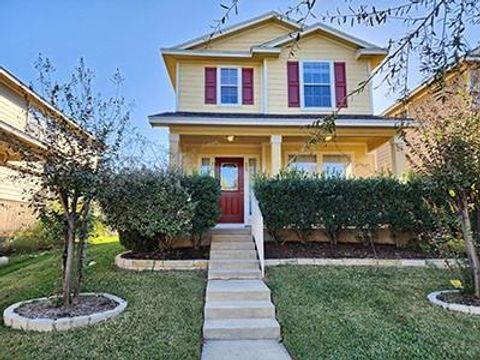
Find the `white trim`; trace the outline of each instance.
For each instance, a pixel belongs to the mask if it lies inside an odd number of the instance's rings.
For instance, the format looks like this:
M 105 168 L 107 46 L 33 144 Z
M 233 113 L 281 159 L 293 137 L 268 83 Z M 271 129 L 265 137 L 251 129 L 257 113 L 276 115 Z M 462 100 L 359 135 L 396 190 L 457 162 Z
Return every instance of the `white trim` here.
M 223 65 L 217 67 L 217 103 L 216 105 L 224 107 L 236 107 L 241 106 L 243 102 L 242 99 L 242 67 L 237 65 Z M 222 85 L 221 80 L 221 69 L 233 69 L 237 70 L 237 103 L 222 103 L 221 98 L 221 89 Z
M 180 92 L 180 86 L 179 82 L 180 76 L 180 63 L 178 60 L 176 63 L 176 84 L 175 99 L 176 103 L 175 106 L 177 112 L 179 110 Z
M 171 48 L 185 49 L 199 45 L 206 42 L 242 29 L 251 26 L 269 19 L 276 19 L 295 28 L 300 28 L 299 24 L 278 13 L 279 12 L 272 11 L 242 22 L 235 24 L 224 29 L 216 34 L 212 33 L 205 34 L 199 37 L 177 45 Z
M 248 161 L 250 159 L 256 159 L 257 163 L 257 169 L 259 169 L 260 161 L 260 156 L 257 154 L 227 154 L 211 152 L 199 152 L 197 155 L 197 166 L 195 170 L 199 171 L 201 164 L 201 158 L 210 158 L 211 163 L 213 160 L 214 168 L 215 166 L 216 158 L 243 158 L 243 165 L 244 187 L 244 221 L 243 225 L 247 225 L 251 224 L 251 217 L 248 212 L 250 204 L 249 203 L 249 184 Z M 215 170 L 213 170 L 213 176 L 215 176 Z
M 334 104 L 336 104 L 335 93 L 334 71 L 333 62 L 332 60 L 320 60 L 310 59 L 308 60 L 300 60 L 299 63 L 300 93 L 300 109 L 303 111 L 333 111 L 335 108 Z M 304 63 L 329 63 L 330 86 L 331 106 L 329 107 L 305 107 L 304 92 Z
M 294 40 L 297 34 L 300 33 L 301 36 L 305 36 L 309 34 L 318 30 L 328 33 L 363 48 L 380 51 L 385 49 L 381 48 L 374 44 L 360 39 L 346 33 L 322 23 L 317 23 L 297 32 L 287 34 L 271 41 L 265 43 L 260 46 L 267 47 L 276 47 L 284 44 Z
M 263 89 L 262 94 L 262 112 L 267 114 L 268 110 L 268 67 L 267 62 L 268 64 L 267 58 L 264 58 L 263 61 L 262 85 Z
M 152 126 L 187 125 L 212 125 L 235 126 L 282 126 L 301 127 L 310 125 L 316 120 L 315 118 L 307 119 L 300 117 L 284 118 L 280 117 L 260 118 L 249 117 L 241 118 L 217 117 L 213 118 L 208 116 L 202 117 L 177 116 L 173 117 L 167 116 L 165 117 L 153 115 L 149 117 L 149 121 Z M 403 119 L 368 119 L 356 118 L 354 119 L 336 119 L 335 123 L 337 127 L 373 127 L 396 128 L 402 126 L 414 126 L 414 122 Z M 326 115 L 319 115 L 319 118 Z
M 355 59 L 357 60 L 361 57 L 363 56 L 380 55 L 387 55 L 388 53 L 388 51 L 384 49 L 360 49 L 356 51 L 355 55 Z
M 162 48 L 160 50 L 162 55 L 183 56 L 187 56 L 210 57 L 218 57 L 241 58 L 250 58 L 254 55 L 250 52 L 242 51 L 229 51 L 195 50 L 184 50 L 168 49 Z

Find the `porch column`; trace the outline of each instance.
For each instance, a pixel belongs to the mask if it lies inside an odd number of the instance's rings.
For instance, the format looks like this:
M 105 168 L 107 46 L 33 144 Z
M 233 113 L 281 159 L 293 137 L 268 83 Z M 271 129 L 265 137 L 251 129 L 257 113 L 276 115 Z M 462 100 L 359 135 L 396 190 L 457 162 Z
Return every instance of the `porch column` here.
M 281 150 L 282 136 L 280 135 L 271 135 L 271 141 L 270 139 L 271 147 L 271 175 L 275 175 L 279 173 L 280 171 L 282 162 L 281 161 Z
M 175 133 L 169 133 L 169 163 L 170 167 L 181 167 L 181 160 L 180 139 L 180 135 Z
M 391 153 L 391 157 L 392 171 L 395 176 L 399 177 L 405 172 L 406 168 L 405 145 L 404 140 L 398 136 L 394 136 L 390 141 Z

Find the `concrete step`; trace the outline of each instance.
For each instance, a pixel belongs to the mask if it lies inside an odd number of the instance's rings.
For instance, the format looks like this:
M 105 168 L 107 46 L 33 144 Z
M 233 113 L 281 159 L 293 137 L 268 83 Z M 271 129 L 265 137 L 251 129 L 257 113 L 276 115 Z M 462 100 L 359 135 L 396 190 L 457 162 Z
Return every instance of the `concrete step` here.
M 271 301 L 210 301 L 205 303 L 205 319 L 221 319 L 244 318 L 275 318 L 275 309 Z
M 213 235 L 217 235 L 221 234 L 226 235 L 236 235 L 241 234 L 239 235 L 247 234 L 251 234 L 251 227 L 239 227 L 235 228 L 216 228 L 211 230 L 211 234 Z
M 218 270 L 255 270 L 259 268 L 259 262 L 255 259 L 251 260 L 243 259 L 224 259 L 220 260 L 209 260 L 209 270 L 217 271 Z
M 249 242 L 212 242 L 210 247 L 211 251 L 220 250 L 254 250 L 255 246 L 253 242 L 251 241 Z
M 270 339 L 280 339 L 280 327 L 278 323 L 275 319 L 228 319 L 216 320 L 208 319 L 204 321 L 203 333 L 205 339 L 230 340 L 246 340 L 253 339 L 257 340 Z
M 240 259 L 253 260 L 257 259 L 257 255 L 255 250 L 214 250 L 210 252 L 210 260 L 227 259 Z
M 293 360 L 283 345 L 275 340 L 210 340 L 203 343 L 201 360 L 285 360 Z
M 206 302 L 213 301 L 239 301 L 243 300 L 252 301 L 270 301 L 270 290 L 263 281 L 259 280 L 213 280 L 208 281 L 206 293 Z
M 241 242 L 246 241 L 244 242 L 249 242 L 253 241 L 253 239 L 251 235 L 212 235 L 212 242 L 222 241 L 223 242 Z
M 211 280 L 215 279 L 218 280 L 246 280 L 261 279 L 261 273 L 260 269 L 226 269 L 220 270 L 209 268 L 208 275 L 208 279 Z

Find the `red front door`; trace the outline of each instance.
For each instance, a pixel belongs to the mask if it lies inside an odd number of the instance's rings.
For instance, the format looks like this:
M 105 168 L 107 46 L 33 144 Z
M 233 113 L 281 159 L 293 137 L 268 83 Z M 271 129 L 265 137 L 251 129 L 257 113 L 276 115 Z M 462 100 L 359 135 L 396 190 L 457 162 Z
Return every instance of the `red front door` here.
M 221 188 L 220 206 L 221 212 L 220 223 L 244 223 L 244 183 L 243 158 L 216 158 L 215 165 L 215 173 L 220 182 Z

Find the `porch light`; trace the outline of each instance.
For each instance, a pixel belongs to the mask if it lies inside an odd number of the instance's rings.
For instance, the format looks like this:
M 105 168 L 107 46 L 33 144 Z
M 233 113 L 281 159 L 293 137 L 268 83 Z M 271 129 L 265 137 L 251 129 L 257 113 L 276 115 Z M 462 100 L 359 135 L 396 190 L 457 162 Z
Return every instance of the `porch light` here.
M 325 137 L 325 141 L 327 142 L 332 140 L 333 139 L 333 135 L 329 135 Z
M 226 137 L 227 141 L 229 142 L 233 142 L 235 138 L 235 136 L 231 135 L 230 135 Z

